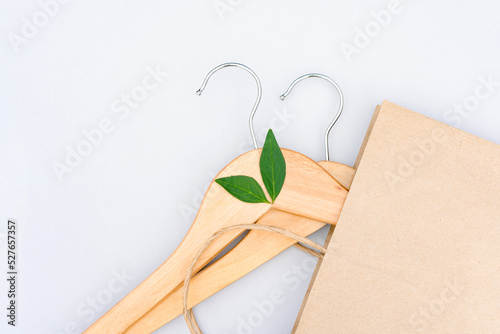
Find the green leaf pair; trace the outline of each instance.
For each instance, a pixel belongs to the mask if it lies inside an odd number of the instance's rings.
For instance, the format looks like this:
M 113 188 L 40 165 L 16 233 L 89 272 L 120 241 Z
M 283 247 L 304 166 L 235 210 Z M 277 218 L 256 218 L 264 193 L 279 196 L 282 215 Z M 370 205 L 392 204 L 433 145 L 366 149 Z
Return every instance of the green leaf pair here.
M 269 202 L 262 188 L 254 178 L 242 175 L 221 178 L 214 180 L 219 184 L 234 197 L 246 203 L 274 203 L 282 188 L 285 180 L 286 172 L 286 163 L 280 148 L 271 129 L 270 129 L 267 134 L 260 158 L 260 170 L 263 182 L 267 191 L 271 198 L 271 202 Z

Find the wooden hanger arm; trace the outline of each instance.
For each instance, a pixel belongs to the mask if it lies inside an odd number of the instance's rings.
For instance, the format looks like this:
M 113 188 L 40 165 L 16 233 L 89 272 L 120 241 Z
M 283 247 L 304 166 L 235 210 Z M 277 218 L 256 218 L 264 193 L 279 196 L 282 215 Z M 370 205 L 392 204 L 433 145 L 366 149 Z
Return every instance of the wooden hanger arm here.
M 189 305 L 194 306 L 216 293 L 296 243 L 295 241 L 282 236 L 261 231 L 250 231 L 246 237 L 227 254 L 192 278 L 190 285 Z M 136 334 L 151 333 L 172 320 L 182 314 L 182 286 L 178 286 L 170 295 L 165 298 L 140 319 L 127 329 L 126 334 Z M 265 214 L 257 223 L 261 224 L 282 227 L 304 237 L 315 232 L 325 225 L 324 223 L 273 209 Z M 335 162 L 326 161 L 318 163 L 344 186 L 349 189 L 354 174 L 354 168 Z
M 246 237 L 234 248 L 220 259 L 203 270 L 191 279 L 188 305 L 194 306 L 227 286 L 289 247 L 295 244 L 294 240 L 278 235 L 263 231 L 250 231 Z M 139 320 L 124 332 L 130 334 L 135 333 L 139 334 L 150 333 L 182 314 L 182 286 L 180 286 Z M 285 228 L 301 236 L 306 236 L 318 230 L 327 224 L 276 210 L 271 210 L 259 220 L 259 224 L 263 224 Z
M 87 334 L 122 333 L 133 323 L 139 319 L 166 296 L 183 282 L 185 273 L 192 259 L 207 237 L 221 228 L 242 223 L 252 224 L 271 208 L 271 204 L 261 203 L 244 203 L 231 196 L 216 183 L 212 182 L 206 194 L 199 211 L 191 227 L 180 245 L 168 259 L 153 273 L 83 333 Z M 221 171 L 217 177 L 223 177 L 235 171 L 248 175 L 257 174 L 259 170 L 258 161 L 260 155 L 258 151 L 251 151 L 238 158 Z M 235 231 L 217 239 L 207 250 L 197 264 L 195 270 L 199 270 L 213 258 L 242 232 Z
M 227 193 L 216 183 L 212 182 L 191 228 L 181 244 L 167 261 L 162 264 L 155 272 L 84 332 L 85 334 L 121 333 L 138 320 L 182 283 L 187 267 L 204 241 L 217 230 L 231 225 L 255 223 L 261 216 L 271 208 L 270 204 L 243 203 Z M 282 149 L 287 166 L 287 175 L 281 192 L 273 206 L 283 211 L 332 224 L 336 222 L 347 194 L 346 190 L 322 168 L 309 158 L 294 151 Z M 260 150 L 253 150 L 235 159 L 220 172 L 217 178 L 235 175 L 251 176 L 262 185 L 259 166 Z M 228 233 L 216 240 L 207 250 L 197 264 L 196 270 L 202 267 L 212 259 L 241 233 L 236 231 L 233 233 Z

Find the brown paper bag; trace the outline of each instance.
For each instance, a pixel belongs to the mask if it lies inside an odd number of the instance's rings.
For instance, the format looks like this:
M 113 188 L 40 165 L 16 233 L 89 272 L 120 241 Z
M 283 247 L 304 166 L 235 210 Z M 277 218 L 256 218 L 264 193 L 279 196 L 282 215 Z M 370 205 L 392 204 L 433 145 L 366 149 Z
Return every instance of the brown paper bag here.
M 459 334 L 500 333 L 500 146 L 385 101 L 375 115 L 367 135 L 352 186 L 327 252 L 304 304 L 294 329 L 297 334 L 348 333 L 442 333 Z

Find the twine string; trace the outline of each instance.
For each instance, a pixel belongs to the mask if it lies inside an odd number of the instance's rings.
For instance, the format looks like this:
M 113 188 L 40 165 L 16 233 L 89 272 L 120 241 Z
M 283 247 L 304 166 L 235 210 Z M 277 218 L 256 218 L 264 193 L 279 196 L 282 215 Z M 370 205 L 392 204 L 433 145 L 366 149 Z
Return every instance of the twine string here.
M 317 243 L 312 241 L 309 239 L 298 235 L 288 230 L 279 227 L 256 224 L 242 224 L 226 227 L 221 229 L 216 232 L 209 238 L 205 242 L 199 250 L 187 270 L 184 282 L 183 293 L 183 315 L 189 329 L 192 334 L 202 334 L 202 333 L 197 323 L 192 309 L 188 309 L 188 300 L 189 286 L 191 279 L 193 276 L 194 267 L 205 250 L 221 235 L 230 231 L 237 230 L 256 230 L 267 231 L 279 234 L 292 239 L 298 242 L 295 246 L 299 249 L 309 254 L 322 259 L 326 251 L 326 249 Z

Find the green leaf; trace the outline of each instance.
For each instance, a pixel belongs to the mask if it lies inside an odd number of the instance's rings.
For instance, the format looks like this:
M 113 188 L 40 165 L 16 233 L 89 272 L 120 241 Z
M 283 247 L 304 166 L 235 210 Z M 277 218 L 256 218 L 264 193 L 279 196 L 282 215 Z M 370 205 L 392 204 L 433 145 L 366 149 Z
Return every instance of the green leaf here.
M 273 203 L 279 194 L 284 184 L 286 173 L 286 163 L 280 148 L 271 129 L 268 132 L 263 148 L 260 159 L 260 169 L 263 182 L 271 198 Z
M 231 195 L 240 200 L 247 203 L 269 203 L 262 188 L 257 181 L 253 178 L 248 176 L 239 175 L 237 176 L 233 176 L 216 179 L 215 181 L 228 191 Z

